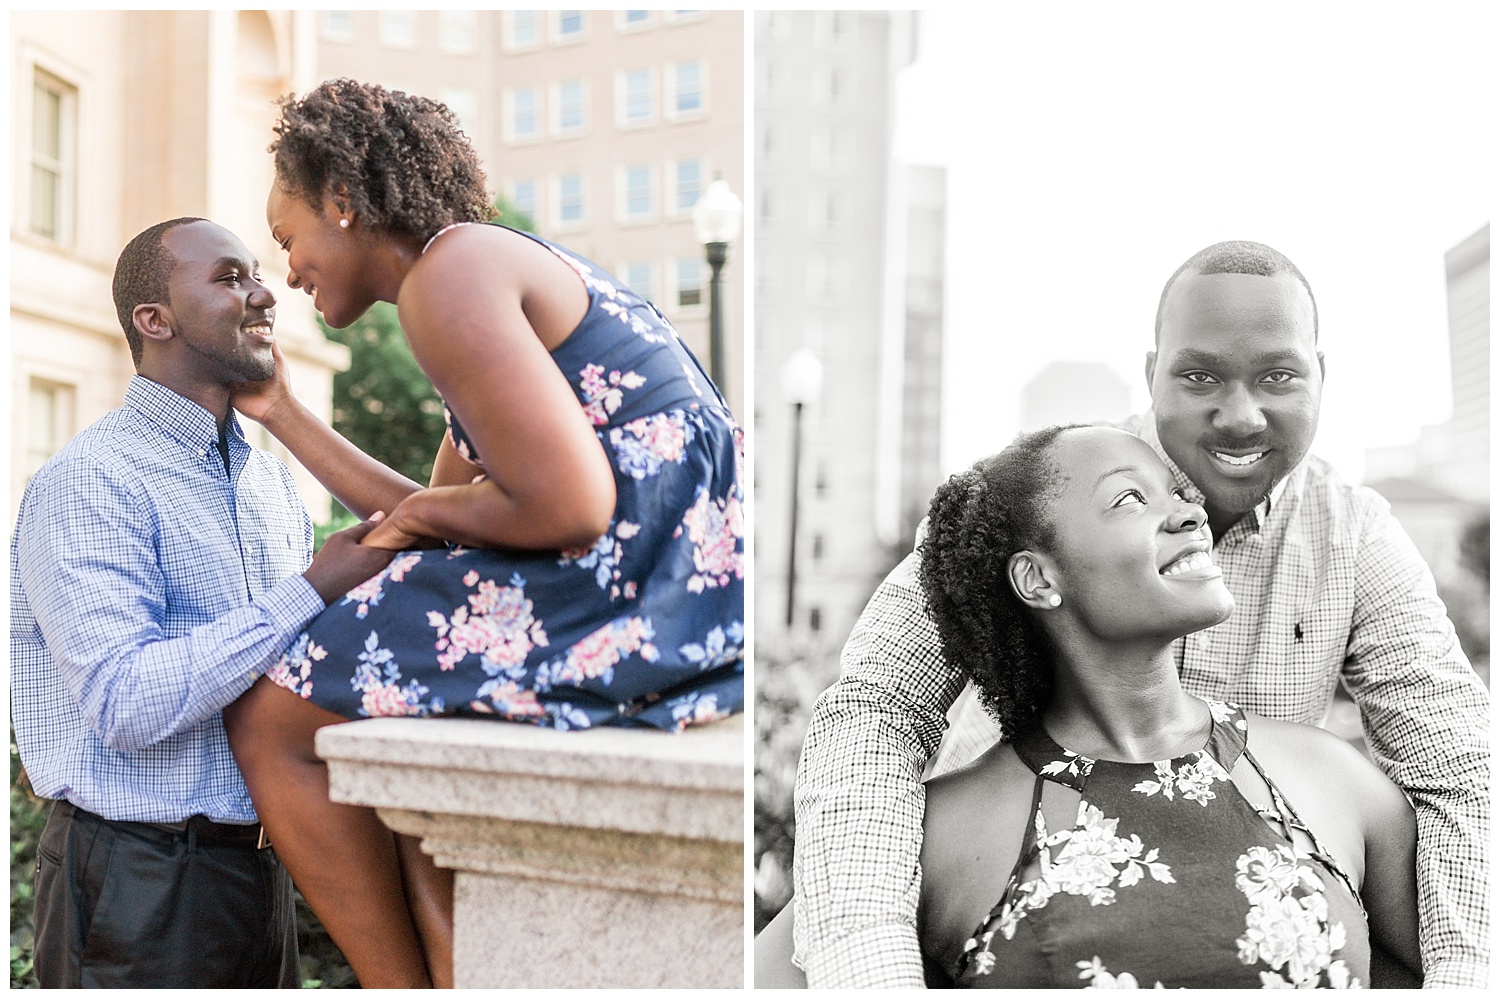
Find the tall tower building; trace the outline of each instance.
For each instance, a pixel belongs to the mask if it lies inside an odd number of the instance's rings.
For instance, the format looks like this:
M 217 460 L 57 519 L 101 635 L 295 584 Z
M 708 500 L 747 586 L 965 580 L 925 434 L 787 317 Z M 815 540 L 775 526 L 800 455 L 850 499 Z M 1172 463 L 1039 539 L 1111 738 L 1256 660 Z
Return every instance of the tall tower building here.
M 1489 446 L 1490 416 L 1489 389 L 1490 356 L 1489 339 L 1489 228 L 1487 224 L 1445 254 L 1450 352 L 1453 392 L 1453 414 L 1449 426 L 1453 458 L 1443 477 L 1456 494 L 1470 500 L 1487 502 L 1489 497 Z
M 932 494 L 943 479 L 940 462 L 942 389 L 947 218 L 947 170 L 936 166 L 910 166 L 903 170 L 906 179 L 905 284 L 905 310 L 900 428 L 900 514 L 897 543 L 902 546 L 911 545 L 918 524 L 926 515 Z
M 537 233 L 591 258 L 659 306 L 707 369 L 709 365 L 709 267 L 694 231 L 691 211 L 706 186 L 718 175 L 736 192 L 744 192 L 743 13 L 736 11 L 620 11 L 534 10 L 384 11 L 323 11 L 318 14 L 317 64 L 319 79 L 346 76 L 441 100 L 453 110 L 476 145 L 493 190 L 534 222 Z M 735 412 L 744 418 L 742 295 L 745 249 L 733 244 L 721 279 L 725 328 L 725 394 Z
M 889 474 L 900 453 L 899 426 L 889 427 L 884 414 L 901 406 L 901 367 L 904 277 L 903 258 L 893 253 L 892 231 L 904 228 L 904 211 L 893 198 L 891 152 L 894 77 L 915 55 L 915 15 L 908 11 L 756 12 L 755 17 L 755 101 L 756 403 L 755 424 L 756 612 L 760 635 L 786 629 L 792 515 L 798 520 L 792 629 L 841 636 L 846 634 L 887 564 L 899 527 L 899 479 Z M 781 376 L 792 356 L 805 349 L 822 361 L 822 394 L 802 408 L 799 492 L 793 503 L 794 407 L 781 390 Z
M 1075 362 L 1057 361 L 1049 364 L 1023 387 L 1021 399 L 1020 427 L 1025 432 L 1056 424 L 1121 421 L 1131 415 L 1129 388 L 1109 366 L 1096 362 Z

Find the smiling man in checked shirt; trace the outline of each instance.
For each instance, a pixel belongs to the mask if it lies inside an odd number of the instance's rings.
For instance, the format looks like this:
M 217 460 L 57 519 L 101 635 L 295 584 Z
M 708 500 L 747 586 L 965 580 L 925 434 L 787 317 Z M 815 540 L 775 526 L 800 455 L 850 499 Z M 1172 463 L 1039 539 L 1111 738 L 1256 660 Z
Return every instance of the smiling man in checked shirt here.
M 1215 556 L 1237 605 L 1228 622 L 1178 641 L 1176 654 L 1184 686 L 1198 696 L 1234 701 L 1271 718 L 1318 724 L 1326 717 L 1340 675 L 1359 705 L 1373 758 L 1416 804 L 1422 953 L 1426 986 L 1484 987 L 1488 976 L 1489 709 L 1487 693 L 1460 649 L 1427 567 L 1378 494 L 1342 482 L 1327 463 L 1307 454 L 1317 426 L 1323 376 L 1315 302 L 1306 280 L 1288 259 L 1262 244 L 1233 242 L 1212 245 L 1188 260 L 1166 284 L 1157 315 L 1156 349 L 1146 356 L 1153 410 L 1127 425 L 1162 454 L 1187 498 L 1205 506 L 1216 541 Z M 872 597 L 842 652 L 840 680 L 818 700 L 804 745 L 796 791 L 796 957 L 812 986 L 922 986 L 924 970 L 915 929 L 924 794 L 919 779 L 943 736 L 947 712 L 964 687 L 959 671 L 942 661 L 936 629 L 926 611 L 913 554 L 891 573 Z M 998 729 L 968 697 L 934 769 L 966 763 L 994 742 Z
M 252 684 L 326 604 L 382 569 L 394 553 L 358 545 L 370 521 L 332 536 L 311 563 L 312 526 L 284 463 L 247 445 L 227 402 L 233 383 L 270 377 L 275 300 L 241 240 L 210 221 L 184 218 L 152 226 L 129 243 L 116 266 L 113 297 L 137 370 L 121 406 L 75 437 L 33 476 L 23 498 L 12 551 L 12 716 L 20 755 L 36 794 L 57 799 L 38 845 L 35 968 L 43 987 L 299 987 L 291 880 L 264 840 L 224 733 L 221 710 Z

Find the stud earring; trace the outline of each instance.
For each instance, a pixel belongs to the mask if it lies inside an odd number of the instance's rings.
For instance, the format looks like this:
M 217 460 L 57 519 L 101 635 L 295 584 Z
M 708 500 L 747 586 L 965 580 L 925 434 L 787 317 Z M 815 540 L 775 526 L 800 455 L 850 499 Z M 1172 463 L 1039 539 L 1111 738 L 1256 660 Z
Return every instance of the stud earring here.
M 339 223 L 340 227 L 346 229 L 350 226 L 350 222 L 348 218 L 341 218 Z
M 1049 596 L 1048 601 L 1049 606 L 1054 607 L 1058 607 L 1062 602 L 1062 597 L 1058 594 L 1054 593 Z

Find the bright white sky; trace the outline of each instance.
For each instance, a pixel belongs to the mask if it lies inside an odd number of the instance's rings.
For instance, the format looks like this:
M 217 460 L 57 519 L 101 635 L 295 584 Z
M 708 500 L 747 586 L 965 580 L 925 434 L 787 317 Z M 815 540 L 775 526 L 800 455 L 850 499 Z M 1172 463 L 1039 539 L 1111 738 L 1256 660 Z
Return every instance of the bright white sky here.
M 949 169 L 949 238 L 943 463 L 949 472 L 1001 447 L 1017 430 L 1020 388 L 1052 360 L 1095 360 L 1109 364 L 1134 390 L 1137 410 L 1149 404 L 1142 373 L 1162 284 L 1184 259 L 1214 241 L 1241 238 L 1269 243 L 1296 261 L 1317 294 L 1327 378 L 1316 451 L 1359 482 L 1367 447 L 1414 441 L 1421 425 L 1445 421 L 1451 411 L 1443 253 L 1488 222 L 1497 171 L 1492 55 L 1495 20 L 1483 4 L 1262 6 L 1258 11 L 1221 5 L 1071 3 L 935 10 L 921 14 L 917 62 L 898 74 L 897 160 Z

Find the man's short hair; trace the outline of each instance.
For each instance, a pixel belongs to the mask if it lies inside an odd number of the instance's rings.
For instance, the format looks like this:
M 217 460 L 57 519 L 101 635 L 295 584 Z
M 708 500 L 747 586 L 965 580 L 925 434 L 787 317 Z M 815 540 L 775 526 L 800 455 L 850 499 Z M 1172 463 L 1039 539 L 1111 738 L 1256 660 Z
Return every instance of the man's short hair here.
M 1155 336 L 1158 346 L 1165 305 L 1169 292 L 1178 279 L 1186 273 L 1205 275 L 1225 273 L 1242 274 L 1268 277 L 1288 273 L 1294 276 L 1306 290 L 1313 309 L 1313 331 L 1316 342 L 1318 331 L 1318 322 L 1316 301 L 1307 279 L 1285 255 L 1267 245 L 1250 241 L 1224 241 L 1200 250 L 1181 265 L 1164 286 L 1156 315 Z
M 177 260 L 163 244 L 163 234 L 177 226 L 207 220 L 196 217 L 181 217 L 156 224 L 138 234 L 126 245 L 117 262 L 113 275 L 112 292 L 118 318 L 130 349 L 134 364 L 139 370 L 143 354 L 143 340 L 133 321 L 133 312 L 138 305 L 150 303 L 169 304 L 169 279 Z

